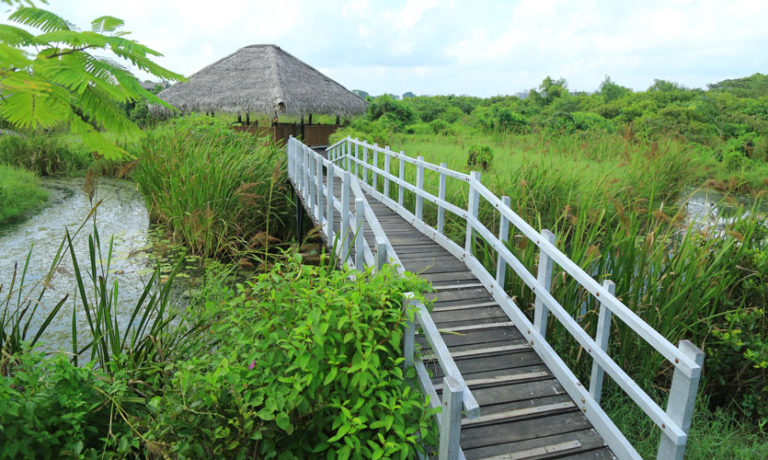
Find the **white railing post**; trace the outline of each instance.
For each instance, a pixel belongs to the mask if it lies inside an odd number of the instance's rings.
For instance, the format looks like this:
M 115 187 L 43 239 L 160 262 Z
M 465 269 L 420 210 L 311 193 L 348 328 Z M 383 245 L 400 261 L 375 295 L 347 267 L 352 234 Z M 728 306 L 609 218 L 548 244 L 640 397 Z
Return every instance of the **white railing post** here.
M 424 166 L 420 162 L 417 166 L 417 172 L 416 185 L 417 191 L 415 199 L 415 215 L 418 220 L 423 220 L 423 197 L 419 192 L 423 191 L 424 187 Z M 418 156 L 417 159 L 421 162 L 424 160 L 422 156 Z
M 350 192 L 351 174 L 349 170 L 345 170 L 343 175 L 341 196 L 342 206 L 342 212 L 340 218 L 341 257 L 341 262 L 342 266 L 346 263 L 350 252 L 350 242 L 351 238 L 354 233 L 350 228 Z
M 497 255 L 497 262 L 496 281 L 503 290 L 505 286 L 507 264 L 500 252 Z M 504 244 L 507 243 L 509 236 L 509 220 L 505 217 L 504 212 L 500 214 L 499 240 Z M 503 205 L 509 207 L 511 201 L 509 196 L 503 196 L 502 201 Z
M 553 268 L 553 260 L 542 250 L 540 250 L 538 265 L 537 281 L 543 288 L 546 292 L 550 292 Z M 534 329 L 538 331 L 542 337 L 546 337 L 548 314 L 548 310 L 539 292 L 535 292 L 534 315 Z M 555 235 L 546 228 L 541 233 L 542 237 L 554 245 L 555 241 Z
M 326 187 L 327 189 L 327 208 L 326 212 L 327 228 L 326 226 L 328 240 L 329 244 L 333 244 L 334 238 L 334 229 L 333 225 L 334 217 L 334 184 L 335 166 L 333 162 L 329 162 L 327 169 Z
M 354 149 L 354 159 L 359 161 L 359 157 L 358 144 L 355 142 L 359 142 L 357 138 L 355 138 Z M 354 166 L 354 173 L 355 177 L 359 177 L 359 164 L 356 160 Z
M 608 348 L 610 334 L 612 314 L 610 308 L 606 306 L 601 300 L 595 341 L 602 350 L 607 352 Z M 590 396 L 599 404 L 601 400 L 604 372 L 602 368 L 597 362 L 593 360 L 589 388 Z M 615 292 L 615 283 L 606 279 L 603 283 L 603 287 L 613 295 Z
M 293 136 L 289 135 L 286 152 L 287 152 L 287 156 L 288 160 L 287 165 L 288 177 L 292 179 L 293 177 L 293 167 L 292 162 L 293 156 L 292 152 L 293 146 Z
M 472 256 L 472 249 L 473 231 L 472 218 L 476 219 L 478 215 L 479 201 L 479 193 L 475 190 L 471 181 L 469 183 L 467 224 L 465 244 L 465 250 Z M 480 181 L 481 177 L 481 173 L 473 170 L 470 174 L 471 178 Z
M 306 154 L 308 159 L 308 178 L 309 200 L 309 211 L 312 216 L 316 215 L 315 207 L 317 198 L 316 197 L 317 192 L 316 187 L 316 182 L 314 174 L 315 174 L 314 157 L 307 152 Z
M 689 430 L 700 378 L 700 373 L 696 373 L 694 377 L 689 377 L 682 371 L 676 367 L 674 372 L 666 410 L 667 415 L 687 434 Z M 662 433 L 656 460 L 683 460 L 687 439 L 676 445 L 668 436 L 668 431 L 663 426 Z M 681 354 L 693 360 L 698 365 L 702 367 L 705 354 L 690 341 L 684 340 L 679 342 L 678 349 Z
M 351 162 L 349 152 L 350 154 L 349 137 L 347 137 L 344 142 L 344 143 L 341 144 L 342 152 L 343 157 L 344 155 L 344 165 L 345 165 L 344 169 L 348 171 L 350 171 L 351 167 Z
M 377 238 L 376 243 L 375 266 L 375 271 L 376 273 L 380 272 L 383 267 L 387 262 L 387 249 L 386 242 L 382 240 Z
M 318 155 L 314 154 L 315 159 L 316 163 L 316 176 L 317 198 L 317 203 L 316 216 L 318 221 L 318 225 L 322 227 L 322 223 L 324 214 L 323 203 L 324 205 L 323 196 L 323 165 L 322 158 Z
M 445 376 L 443 379 L 442 394 L 442 411 L 440 417 L 440 433 L 438 459 L 443 460 L 458 460 L 460 451 L 461 423 L 461 418 L 463 399 L 463 390 L 459 383 L 451 376 Z
M 388 176 L 390 172 L 390 160 L 389 147 L 387 147 L 387 152 L 384 158 L 384 169 L 385 173 L 383 189 L 383 194 L 389 199 L 389 185 L 390 181 Z
M 444 232 L 445 210 L 439 203 L 437 206 L 437 232 L 443 234 Z M 445 200 L 446 190 L 446 178 L 445 174 L 441 171 L 439 179 L 439 185 L 438 196 L 440 200 Z M 443 168 L 447 168 L 447 164 L 443 162 L 439 165 Z
M 373 158 L 372 157 L 373 169 L 371 170 L 372 176 L 372 186 L 374 190 L 377 190 L 377 182 L 378 174 L 376 170 L 378 167 L 378 150 L 375 150 L 378 148 L 378 144 L 374 143 Z
M 356 224 L 355 233 L 355 269 L 359 271 L 363 271 L 365 267 L 364 250 L 365 241 L 364 236 L 365 201 L 359 197 L 355 202 L 355 226 Z
M 405 365 L 410 367 L 414 365 L 415 347 L 416 319 L 416 315 L 415 306 L 417 301 L 414 296 L 413 292 L 409 292 L 404 295 L 406 314 L 406 321 L 403 348 L 404 357 L 405 361 Z M 409 315 L 413 315 L 409 320 Z
M 367 184 L 368 172 L 368 147 L 366 143 L 364 146 L 363 144 L 362 161 L 363 162 L 362 169 L 362 181 Z
M 401 208 L 404 202 L 404 189 L 402 185 L 404 181 L 405 169 L 405 163 L 404 159 L 400 156 L 399 163 L 399 180 L 400 180 L 398 192 L 398 203 Z M 404 155 L 404 151 L 400 151 L 400 155 Z
M 309 193 L 307 184 L 308 166 L 308 160 L 302 146 L 297 145 L 297 155 L 299 156 L 301 164 L 301 168 L 299 172 L 301 188 L 301 193 L 304 200 L 305 205 L 309 208 L 308 196 L 309 198 Z

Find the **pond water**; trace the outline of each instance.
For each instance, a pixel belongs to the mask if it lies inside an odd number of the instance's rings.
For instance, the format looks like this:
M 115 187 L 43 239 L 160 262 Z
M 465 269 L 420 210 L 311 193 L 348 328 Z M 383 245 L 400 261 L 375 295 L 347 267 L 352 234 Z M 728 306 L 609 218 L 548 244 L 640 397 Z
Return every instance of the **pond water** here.
M 712 190 L 688 189 L 681 201 L 687 213 L 687 224 L 693 223 L 695 228 L 714 228 L 717 232 L 723 230 L 725 226 L 731 223 L 737 218 L 754 214 L 763 217 L 768 216 L 768 200 L 757 201 L 753 198 L 745 196 L 728 196 Z
M 93 205 L 82 189 L 84 178 L 44 178 L 41 183 L 51 193 L 48 205 L 38 213 L 21 222 L 0 227 L 0 310 L 2 310 L 10 288 L 15 266 L 17 274 L 15 290 L 10 302 L 11 310 L 17 305 L 19 281 L 28 253 L 30 258 L 21 298 L 29 296 L 34 302 L 67 229 L 73 235 L 85 221 L 85 225 L 72 241 L 83 278 L 87 277 L 90 266 L 88 244 L 88 236 L 93 233 L 95 220 L 101 240 L 103 255 L 106 260 L 110 238 L 115 237 L 110 269 L 111 280 L 119 283 L 119 304 L 127 311 L 118 311 L 118 323 L 123 327 L 128 320 L 128 311 L 137 302 L 145 284 L 151 277 L 155 262 L 151 259 L 152 239 L 148 215 L 143 200 L 134 183 L 111 178 L 98 178 L 93 203 L 101 202 L 90 219 L 86 222 Z M 59 321 L 52 322 L 43 338 L 42 350 L 49 351 L 56 349 L 71 350 L 71 321 L 76 283 L 68 250 L 65 256 L 51 278 L 30 330 L 37 331 L 36 327 L 64 296 L 70 295 L 59 314 Z M 88 327 L 82 307 L 78 300 L 76 320 L 79 338 L 78 343 L 83 345 Z M 28 340 L 35 335 L 29 333 Z

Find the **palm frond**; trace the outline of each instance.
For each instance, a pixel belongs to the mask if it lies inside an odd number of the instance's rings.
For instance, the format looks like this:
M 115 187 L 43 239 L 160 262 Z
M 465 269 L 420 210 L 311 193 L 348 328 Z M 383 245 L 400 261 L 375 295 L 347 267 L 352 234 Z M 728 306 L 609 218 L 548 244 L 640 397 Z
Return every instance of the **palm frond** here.
M 43 9 L 32 7 L 20 7 L 9 16 L 9 20 L 20 24 L 38 28 L 44 32 L 48 32 L 58 30 L 70 30 L 75 27 L 70 23 L 54 13 Z
M 124 21 L 118 18 L 111 16 L 102 16 L 91 21 L 92 31 L 100 34 L 106 32 L 113 32 L 124 25 Z

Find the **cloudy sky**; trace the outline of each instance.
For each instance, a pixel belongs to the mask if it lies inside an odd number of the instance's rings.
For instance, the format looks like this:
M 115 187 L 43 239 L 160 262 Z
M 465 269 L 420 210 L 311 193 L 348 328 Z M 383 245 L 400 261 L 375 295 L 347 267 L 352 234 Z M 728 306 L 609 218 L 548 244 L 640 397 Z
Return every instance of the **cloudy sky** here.
M 164 54 L 157 62 L 187 76 L 248 44 L 274 43 L 351 89 L 363 89 L 372 94 L 390 93 L 494 95 L 512 94 L 538 86 L 544 77 L 565 78 L 571 90 L 594 91 L 608 74 L 614 82 L 642 91 L 657 78 L 674 81 L 688 87 L 701 87 L 720 80 L 768 72 L 768 0 L 708 1 L 704 0 L 578 1 L 536 0 L 406 0 L 402 1 L 350 0 L 326 1 L 308 0 L 119 0 L 50 0 L 47 7 L 85 30 L 93 18 L 106 14 L 124 19 L 132 38 Z

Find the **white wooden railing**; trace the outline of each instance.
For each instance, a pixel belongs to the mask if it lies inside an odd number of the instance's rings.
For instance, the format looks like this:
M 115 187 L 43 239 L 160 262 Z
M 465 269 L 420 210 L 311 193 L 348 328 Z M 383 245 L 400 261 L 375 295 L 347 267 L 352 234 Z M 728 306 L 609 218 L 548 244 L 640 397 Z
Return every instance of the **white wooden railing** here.
M 377 272 L 387 262 L 403 274 L 404 270 L 394 249 L 369 205 L 359 182 L 348 170 L 344 170 L 334 162 L 324 157 L 291 136 L 287 145 L 288 174 L 298 197 L 314 222 L 323 232 L 324 236 L 341 264 L 353 267 L 360 271 L 372 265 Z M 443 409 L 437 417 L 440 434 L 440 442 L 438 454 L 440 459 L 465 459 L 460 446 L 460 435 L 462 410 L 469 419 L 480 415 L 478 403 L 461 375 L 425 305 L 411 293 L 406 293 L 404 301 L 406 310 L 414 312 L 414 319 L 408 321 L 405 331 L 403 349 L 406 365 L 415 367 L 422 390 L 430 397 L 429 401 L 432 408 L 442 405 Z M 415 335 L 418 328 L 422 330 L 443 373 L 442 398 L 438 397 L 436 389 L 428 372 L 422 361 L 415 358 Z M 366 226 L 371 229 L 375 237 L 375 250 L 371 250 L 364 237 Z M 335 197 L 334 186 L 335 180 L 341 180 L 340 197 Z M 340 212 L 338 226 L 333 215 Z M 354 210 L 349 206 L 354 198 Z M 350 246 L 354 247 L 354 258 L 351 250 Z
M 509 197 L 498 197 L 483 185 L 477 171 L 469 175 L 424 161 L 422 157 L 415 158 L 348 137 L 329 147 L 327 151 L 328 164 L 339 165 L 360 188 L 386 205 L 415 227 L 465 263 L 475 276 L 480 280 L 555 376 L 615 454 L 622 458 L 640 458 L 638 453 L 607 415 L 600 405 L 604 375 L 608 375 L 656 425 L 662 432 L 657 458 L 665 460 L 683 458 L 704 357 L 704 353 L 688 341 L 681 341 L 677 348 L 614 296 L 613 282 L 606 280 L 602 285 L 554 246 L 554 235 L 545 229 L 540 233 L 521 218 L 509 206 Z M 612 317 L 621 321 L 658 352 L 675 368 L 665 411 L 607 354 Z M 600 308 L 596 336 L 592 338 L 549 292 L 554 263 L 599 302 Z M 593 359 L 589 386 L 585 387 L 546 340 L 548 318 L 550 313 Z M 539 247 L 538 273 L 535 277 L 510 250 L 507 244 L 510 224 Z M 529 320 L 505 290 L 503 284 L 508 266 L 535 294 L 534 322 Z M 495 253 L 497 260 L 496 274 L 490 274 L 472 252 L 473 239 L 480 236 Z M 466 236 L 463 248 L 444 234 L 446 210 L 466 222 Z M 477 218 L 481 197 L 500 213 L 500 235 L 495 235 Z M 446 200 L 446 183 L 448 179 L 468 183 L 467 208 L 463 208 Z M 424 190 L 424 172 L 440 175 L 437 195 Z M 424 200 L 437 206 L 437 223 L 433 226 L 424 221 Z M 405 208 L 404 191 L 414 193 L 413 210 Z M 406 164 L 415 169 L 415 184 L 406 180 Z M 397 176 L 390 170 L 393 163 L 398 163 Z M 396 200 L 394 191 L 391 186 L 397 187 Z

